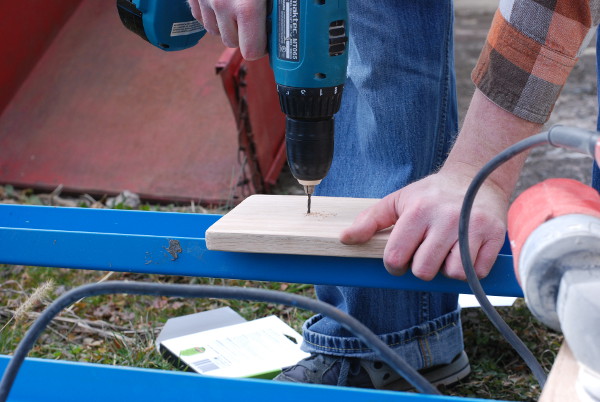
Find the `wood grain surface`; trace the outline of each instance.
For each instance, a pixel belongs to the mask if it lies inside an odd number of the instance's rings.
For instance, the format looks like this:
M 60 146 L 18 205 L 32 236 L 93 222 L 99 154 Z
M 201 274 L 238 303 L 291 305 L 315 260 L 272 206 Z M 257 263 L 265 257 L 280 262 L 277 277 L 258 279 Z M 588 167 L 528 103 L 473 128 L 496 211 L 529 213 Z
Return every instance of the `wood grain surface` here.
M 579 372 L 579 366 L 572 353 L 566 341 L 562 346 L 556 358 L 541 395 L 539 402 L 576 402 L 580 400 L 577 394 L 575 386 L 577 377 Z
M 206 243 L 208 248 L 212 250 L 243 252 L 312 255 L 375 258 L 381 258 L 391 229 L 378 232 L 368 243 L 361 245 L 344 245 L 339 240 L 339 233 L 349 226 L 360 212 L 377 202 L 377 199 L 366 199 L 323 197 L 313 197 L 311 214 L 307 214 L 307 197 L 286 195 L 255 195 L 248 198 L 218 221 L 206 231 Z

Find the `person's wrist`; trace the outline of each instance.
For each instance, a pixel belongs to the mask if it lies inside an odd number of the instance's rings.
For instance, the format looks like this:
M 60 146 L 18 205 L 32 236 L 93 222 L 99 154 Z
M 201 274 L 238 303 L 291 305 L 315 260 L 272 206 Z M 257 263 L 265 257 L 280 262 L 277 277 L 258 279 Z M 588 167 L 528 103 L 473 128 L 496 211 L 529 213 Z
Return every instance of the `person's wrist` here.
M 471 161 L 459 160 L 448 160 L 438 172 L 447 177 L 452 177 L 458 179 L 460 183 L 463 183 L 466 193 L 466 190 L 473 180 L 484 164 L 475 163 Z M 484 182 L 483 186 L 491 190 L 508 203 L 514 189 L 514 180 L 510 180 L 503 175 L 499 177 L 493 175 Z M 511 179 L 513 175 L 506 173 L 506 174 Z
M 441 171 L 470 176 L 471 180 L 484 165 L 500 152 L 519 141 L 538 132 L 542 129 L 542 125 L 528 121 L 516 116 L 501 108 L 488 99 L 481 91 L 476 90 L 457 140 Z M 508 161 L 491 174 L 485 183 L 494 185 L 503 193 L 506 198 L 510 199 L 526 157 L 526 154 L 521 154 Z

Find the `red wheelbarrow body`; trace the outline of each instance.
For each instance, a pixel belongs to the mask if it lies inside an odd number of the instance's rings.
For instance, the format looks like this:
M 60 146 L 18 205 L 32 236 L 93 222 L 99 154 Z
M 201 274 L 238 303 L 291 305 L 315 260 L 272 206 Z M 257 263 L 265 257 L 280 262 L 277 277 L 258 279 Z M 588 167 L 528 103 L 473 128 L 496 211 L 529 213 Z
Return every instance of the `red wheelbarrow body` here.
M 0 71 L 0 183 L 49 191 L 62 184 L 65 192 L 113 195 L 129 189 L 146 199 L 164 201 L 193 201 L 205 204 L 235 203 L 248 194 L 267 191 L 275 183 L 284 161 L 284 116 L 279 110 L 273 76 L 266 59 L 250 63 L 244 62 L 237 51 L 225 49 L 218 38 L 207 36 L 195 48 L 175 53 L 162 52 L 125 29 L 120 22 L 114 1 L 72 0 L 57 2 L 5 2 L 0 7 L 3 20 L 0 30 L 8 43 Z

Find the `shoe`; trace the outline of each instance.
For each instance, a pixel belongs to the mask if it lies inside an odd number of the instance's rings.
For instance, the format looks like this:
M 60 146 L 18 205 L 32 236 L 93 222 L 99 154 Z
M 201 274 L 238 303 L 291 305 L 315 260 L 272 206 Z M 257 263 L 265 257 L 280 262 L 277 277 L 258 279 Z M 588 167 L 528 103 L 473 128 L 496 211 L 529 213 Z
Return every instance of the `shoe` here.
M 344 386 L 402 391 L 414 389 L 412 385 L 385 363 L 378 361 L 369 361 L 364 359 L 316 354 L 302 360 L 293 366 L 284 368 L 280 374 L 273 379 L 276 381 Z M 469 361 L 464 351 L 459 354 L 448 364 L 433 367 L 419 371 L 426 379 L 436 386 L 453 384 L 466 377 L 471 371 Z

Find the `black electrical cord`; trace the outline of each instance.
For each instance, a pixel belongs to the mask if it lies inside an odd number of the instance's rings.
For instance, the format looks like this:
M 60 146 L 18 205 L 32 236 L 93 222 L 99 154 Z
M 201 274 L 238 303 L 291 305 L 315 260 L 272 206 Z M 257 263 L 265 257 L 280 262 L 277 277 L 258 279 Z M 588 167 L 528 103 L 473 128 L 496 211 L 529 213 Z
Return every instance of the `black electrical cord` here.
M 335 320 L 352 333 L 378 354 L 380 358 L 400 374 L 419 391 L 424 393 L 440 395 L 439 391 L 364 325 L 354 318 L 338 309 L 324 302 L 298 295 L 275 291 L 251 288 L 225 287 L 202 285 L 180 285 L 110 281 L 101 283 L 86 285 L 73 289 L 60 296 L 38 317 L 19 344 L 4 373 L 0 383 L 0 402 L 5 402 L 19 370 L 26 356 L 42 332 L 60 311 L 82 298 L 99 295 L 122 293 L 129 294 L 193 298 L 220 298 L 242 300 L 250 300 L 280 304 L 311 310 Z
M 547 131 L 521 141 L 511 146 L 490 160 L 475 176 L 466 193 L 461 210 L 459 225 L 459 244 L 462 262 L 470 288 L 480 304 L 483 310 L 493 324 L 523 359 L 531 370 L 542 388 L 543 388 L 547 378 L 546 373 L 532 353 L 501 317 L 488 300 L 478 278 L 471 258 L 468 237 L 468 231 L 471 212 L 475 197 L 482 184 L 490 174 L 507 161 L 518 154 L 537 146 L 551 143 Z

